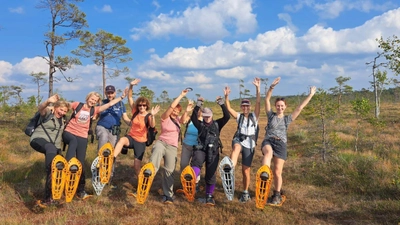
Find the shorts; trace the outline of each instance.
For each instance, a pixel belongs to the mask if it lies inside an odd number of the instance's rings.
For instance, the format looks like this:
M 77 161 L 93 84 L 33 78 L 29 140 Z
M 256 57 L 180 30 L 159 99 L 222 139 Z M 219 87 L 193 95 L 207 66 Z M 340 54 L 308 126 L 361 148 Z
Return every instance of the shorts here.
M 134 157 L 137 159 L 142 161 L 146 147 L 146 143 L 144 142 L 138 142 L 131 137 L 132 136 L 126 135 L 126 139 L 127 137 L 129 141 L 129 146 L 126 148 L 131 149 L 131 147 L 134 151 Z
M 243 146 L 237 138 L 234 138 L 232 141 L 232 148 L 236 143 L 240 145 L 241 145 L 242 161 L 242 165 L 244 165 L 248 167 L 252 167 L 251 166 L 253 160 L 254 154 L 255 150 L 254 152 L 255 147 L 253 147 L 253 149 L 248 148 L 244 147 Z
M 287 147 L 286 143 L 279 139 L 276 139 L 271 137 L 263 140 L 261 149 L 266 145 L 270 145 L 272 148 L 273 152 L 273 156 L 284 160 L 287 160 Z

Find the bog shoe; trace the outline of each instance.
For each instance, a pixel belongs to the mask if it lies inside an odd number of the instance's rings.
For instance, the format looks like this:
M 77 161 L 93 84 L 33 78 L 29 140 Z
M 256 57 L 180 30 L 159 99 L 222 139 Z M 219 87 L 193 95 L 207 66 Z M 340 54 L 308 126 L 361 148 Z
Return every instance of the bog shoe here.
M 85 191 L 80 191 L 82 192 L 78 192 L 76 195 L 79 199 L 84 200 L 90 198 L 92 195 L 87 194 Z
M 45 208 L 53 206 L 55 206 L 59 205 L 58 201 L 51 199 L 53 198 L 48 198 L 50 199 L 39 200 L 35 203 L 41 208 Z

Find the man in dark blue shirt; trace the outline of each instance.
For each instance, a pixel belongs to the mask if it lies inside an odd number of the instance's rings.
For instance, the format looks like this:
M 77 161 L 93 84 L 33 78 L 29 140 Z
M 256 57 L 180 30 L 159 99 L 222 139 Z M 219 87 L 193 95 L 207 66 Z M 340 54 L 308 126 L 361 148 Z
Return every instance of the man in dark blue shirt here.
M 121 117 L 128 125 L 130 122 L 130 120 L 126 113 L 126 109 L 124 103 L 121 101 L 100 113 L 98 122 L 95 130 L 98 140 L 98 149 L 100 149 L 105 143 L 110 142 L 114 147 L 117 142 L 119 135 L 121 131 L 120 127 L 121 125 Z M 105 89 L 106 99 L 102 100 L 102 104 L 106 104 L 112 100 L 116 97 L 116 91 L 114 86 L 108 85 Z

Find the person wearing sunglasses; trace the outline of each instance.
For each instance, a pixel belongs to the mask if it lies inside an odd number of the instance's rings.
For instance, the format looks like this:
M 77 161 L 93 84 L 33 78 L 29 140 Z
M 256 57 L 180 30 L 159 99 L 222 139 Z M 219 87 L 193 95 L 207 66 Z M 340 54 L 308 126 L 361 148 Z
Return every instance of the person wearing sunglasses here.
M 121 152 L 123 148 L 128 149 L 133 149 L 134 155 L 134 169 L 136 177 L 137 178 L 140 172 L 142 162 L 144 154 L 146 149 L 147 133 L 147 129 L 145 121 L 145 118 L 150 108 L 150 101 L 146 97 L 140 96 L 134 102 L 133 93 L 133 86 L 135 86 L 142 80 L 138 79 L 134 79 L 130 84 L 128 92 L 128 102 L 131 108 L 132 112 L 132 118 L 130 122 L 130 126 L 129 131 L 125 136 L 120 138 L 115 147 L 114 152 L 115 159 Z M 154 107 L 150 111 L 149 121 L 150 127 L 155 127 L 155 115 L 159 112 L 160 108 L 158 104 Z
M 180 137 L 181 133 L 180 129 L 181 124 L 188 120 L 188 110 L 186 110 L 181 117 L 180 114 L 182 107 L 179 103 L 184 96 L 190 91 L 187 89 L 183 89 L 180 94 L 171 104 L 164 112 L 161 116 L 161 133 L 159 137 L 153 146 L 151 155 L 150 160 L 153 164 L 155 168 L 155 173 L 159 170 L 162 158 L 164 161 L 164 168 L 162 176 L 162 187 L 163 197 L 162 201 L 166 204 L 173 204 L 173 195 L 174 173 L 176 165 L 177 160 L 178 144 Z
M 246 99 L 242 100 L 240 105 L 242 113 L 240 113 L 231 108 L 229 100 L 230 88 L 226 87 L 224 91 L 225 95 L 225 103 L 228 110 L 231 116 L 236 119 L 236 121 L 238 124 L 237 130 L 233 138 L 232 143 L 232 151 L 230 157 L 232 161 L 234 167 L 236 167 L 238 159 L 240 153 L 242 153 L 242 164 L 243 186 L 243 191 L 239 201 L 243 203 L 248 202 L 251 198 L 248 190 L 250 183 L 250 171 L 255 149 L 256 144 L 258 136 L 258 122 L 260 111 L 260 78 L 256 78 L 252 81 L 256 88 L 256 102 L 254 112 L 251 112 L 251 104 L 250 100 Z
M 267 114 L 268 122 L 266 129 L 266 134 L 262 143 L 262 151 L 263 155 L 262 164 L 270 167 L 271 161 L 274 163 L 273 174 L 274 191 L 268 203 L 274 205 L 280 205 L 282 200 L 281 194 L 282 184 L 282 173 L 284 164 L 287 159 L 287 131 L 289 124 L 297 118 L 303 109 L 309 102 L 317 90 L 315 86 L 310 87 L 309 94 L 297 108 L 289 115 L 284 115 L 287 104 L 285 98 L 277 98 L 275 101 L 275 106 L 276 112 L 273 112 L 271 106 L 270 101 L 272 94 L 272 92 L 275 87 L 280 81 L 281 77 L 277 77 L 272 83 L 266 94 L 265 103 L 265 109 Z M 262 173 L 260 177 L 264 180 L 269 178 L 267 173 Z
M 117 142 L 119 135 L 121 131 L 121 118 L 127 124 L 129 125 L 130 120 L 126 113 L 126 109 L 124 104 L 121 100 L 120 102 L 110 107 L 99 114 L 99 119 L 96 126 L 95 131 L 98 141 L 98 151 L 105 143 L 110 142 L 114 147 Z M 116 90 L 114 86 L 108 85 L 105 89 L 105 93 L 106 99 L 102 99 L 102 104 L 106 104 L 116 98 Z

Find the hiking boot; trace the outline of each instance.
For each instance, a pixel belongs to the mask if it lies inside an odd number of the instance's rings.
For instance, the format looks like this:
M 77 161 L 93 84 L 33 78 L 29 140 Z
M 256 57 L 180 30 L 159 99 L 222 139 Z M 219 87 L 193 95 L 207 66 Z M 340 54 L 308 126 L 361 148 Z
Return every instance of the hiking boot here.
M 172 197 L 171 197 L 164 195 L 163 198 L 163 203 L 166 204 L 173 204 L 173 200 Z
M 80 191 L 82 192 L 78 192 L 76 195 L 79 199 L 84 200 L 90 198 L 92 195 L 87 194 L 85 191 Z
M 104 157 L 108 157 L 111 153 L 111 151 L 107 149 L 103 151 L 102 154 Z
M 48 207 L 55 206 L 59 205 L 59 202 L 55 200 L 54 200 L 51 198 L 43 200 L 39 200 L 35 203 L 41 208 L 45 208 Z
M 281 203 L 282 199 L 281 195 L 278 191 L 278 193 L 273 192 L 275 193 L 272 195 L 270 204 L 275 205 L 279 205 Z
M 60 161 L 61 162 L 57 162 L 56 165 L 57 170 L 63 170 L 64 168 L 64 163 Z
M 251 198 L 248 192 L 243 192 L 239 200 L 240 202 L 244 203 L 251 200 Z
M 190 181 L 194 178 L 189 174 L 185 174 L 184 177 L 184 178 L 186 181 Z
M 152 174 L 151 170 L 147 169 L 143 172 L 143 173 L 145 177 L 150 177 Z
M 215 202 L 214 198 L 211 194 L 207 194 L 206 197 L 206 204 L 210 206 L 215 206 Z
M 223 172 L 229 173 L 231 171 L 231 167 L 229 165 L 225 165 L 223 169 L 225 171 Z
M 70 172 L 75 173 L 79 170 L 79 167 L 76 165 L 72 165 L 70 168 Z
M 261 180 L 266 181 L 269 179 L 269 174 L 266 172 L 262 172 L 260 176 Z

